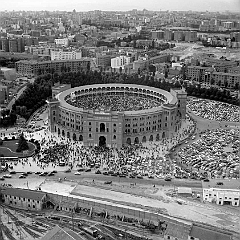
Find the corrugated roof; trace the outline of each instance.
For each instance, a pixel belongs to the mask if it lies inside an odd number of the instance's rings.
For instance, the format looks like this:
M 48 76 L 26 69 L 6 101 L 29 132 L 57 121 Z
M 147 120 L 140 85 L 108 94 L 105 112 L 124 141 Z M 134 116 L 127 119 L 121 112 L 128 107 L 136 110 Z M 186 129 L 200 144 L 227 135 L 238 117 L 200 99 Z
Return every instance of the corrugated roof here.
M 181 223 L 175 222 L 168 222 L 167 225 L 166 232 L 165 230 L 165 235 L 168 235 L 179 239 L 188 239 L 189 234 L 191 229 L 191 225 L 186 225 Z
M 12 188 L 7 188 L 3 190 L 2 189 L 2 194 L 14 196 L 19 197 L 31 199 L 40 201 L 46 194 L 46 193 L 39 191 L 35 191 L 26 189 Z
M 216 230 L 212 228 L 207 228 L 205 225 L 204 227 L 193 224 L 192 228 L 190 232 L 190 236 L 196 238 L 197 238 L 200 240 L 231 240 L 232 238 L 231 239 L 232 234 L 228 232 Z
M 41 240 L 82 240 L 83 238 L 76 233 L 71 230 L 67 228 L 61 228 L 57 225 L 51 230 L 43 237 L 42 236 Z
M 178 187 L 178 194 L 192 194 L 192 189 L 187 187 Z

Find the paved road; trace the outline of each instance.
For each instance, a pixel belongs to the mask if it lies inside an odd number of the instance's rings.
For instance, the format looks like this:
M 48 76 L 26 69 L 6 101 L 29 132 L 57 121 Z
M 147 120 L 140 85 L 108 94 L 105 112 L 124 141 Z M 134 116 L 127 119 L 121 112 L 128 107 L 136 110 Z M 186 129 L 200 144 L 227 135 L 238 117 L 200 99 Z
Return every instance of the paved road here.
M 11 110 L 12 108 L 12 106 L 19 97 L 20 97 L 27 87 L 28 86 L 25 86 L 19 90 L 15 98 L 12 99 L 9 103 L 7 107 L 7 108 Z

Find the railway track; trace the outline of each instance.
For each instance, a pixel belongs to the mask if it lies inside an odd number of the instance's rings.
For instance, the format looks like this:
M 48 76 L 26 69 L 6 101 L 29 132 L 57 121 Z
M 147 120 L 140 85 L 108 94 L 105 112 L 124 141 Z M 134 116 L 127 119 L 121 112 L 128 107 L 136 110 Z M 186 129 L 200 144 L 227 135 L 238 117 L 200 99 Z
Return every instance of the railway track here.
M 11 232 L 8 228 L 9 227 L 6 227 L 1 221 L 0 226 L 0 228 L 8 239 L 11 240 L 16 240 L 18 239 L 14 238 Z M 1 234 L 2 236 L 1 235 L 0 237 L 2 237 L 1 239 L 3 239 L 3 235 L 3 234 Z

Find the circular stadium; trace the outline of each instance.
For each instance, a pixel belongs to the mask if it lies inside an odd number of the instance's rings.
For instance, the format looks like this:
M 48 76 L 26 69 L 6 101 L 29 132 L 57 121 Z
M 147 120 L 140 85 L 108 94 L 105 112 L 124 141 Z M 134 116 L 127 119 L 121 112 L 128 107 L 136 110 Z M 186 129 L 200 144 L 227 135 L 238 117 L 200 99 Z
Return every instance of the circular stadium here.
M 125 84 L 98 84 L 94 85 L 89 85 L 73 88 L 64 88 L 58 87 L 59 91 L 54 93 L 52 99 L 47 101 L 49 108 L 49 123 L 50 131 L 77 141 L 83 141 L 84 146 L 103 146 L 119 148 L 126 144 L 136 144 L 151 141 L 157 141 L 163 138 L 170 138 L 181 126 L 182 120 L 185 120 L 186 108 L 186 92 L 181 89 L 172 89 L 168 92 L 161 89 L 141 85 Z

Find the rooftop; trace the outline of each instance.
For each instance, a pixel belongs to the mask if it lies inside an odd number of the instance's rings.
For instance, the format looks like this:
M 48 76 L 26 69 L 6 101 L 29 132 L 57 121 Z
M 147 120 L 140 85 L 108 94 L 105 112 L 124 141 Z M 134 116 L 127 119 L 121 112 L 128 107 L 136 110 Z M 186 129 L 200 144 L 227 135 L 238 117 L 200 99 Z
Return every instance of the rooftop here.
M 45 236 L 40 239 L 43 240 L 82 240 L 83 238 L 76 233 L 71 230 L 67 228 L 60 228 L 57 224 L 53 229 L 48 232 Z
M 7 188 L 2 190 L 2 194 L 13 196 L 24 198 L 32 199 L 35 200 L 39 201 L 47 194 L 39 191 L 35 191 L 26 189 L 14 188 Z
M 200 226 L 193 224 L 192 228 L 189 235 L 192 237 L 199 239 L 210 240 L 228 240 L 232 239 L 232 234 L 228 233 L 230 232 L 214 229 L 210 227 L 209 228 L 205 226 Z

